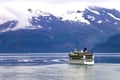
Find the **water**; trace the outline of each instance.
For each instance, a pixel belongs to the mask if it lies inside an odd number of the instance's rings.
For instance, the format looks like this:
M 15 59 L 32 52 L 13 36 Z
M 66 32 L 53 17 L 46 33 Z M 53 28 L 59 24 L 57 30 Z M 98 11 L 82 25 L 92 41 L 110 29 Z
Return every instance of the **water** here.
M 107 54 L 100 53 L 96 53 L 95 56 L 95 64 L 93 65 L 74 65 L 68 64 L 68 57 L 66 53 L 54 53 L 50 54 L 46 53 L 42 54 L 43 53 L 38 54 L 34 53 L 29 53 L 31 54 L 0 54 L 0 80 L 120 80 L 120 76 L 119 78 L 120 72 L 120 53 L 110 53 L 112 54 L 105 53 Z

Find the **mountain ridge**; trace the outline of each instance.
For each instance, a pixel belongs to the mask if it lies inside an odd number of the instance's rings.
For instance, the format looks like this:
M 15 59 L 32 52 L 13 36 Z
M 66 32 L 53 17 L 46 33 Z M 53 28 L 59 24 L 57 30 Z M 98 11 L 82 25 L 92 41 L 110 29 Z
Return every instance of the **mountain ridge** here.
M 105 41 L 96 45 L 96 46 L 91 50 L 95 52 L 106 53 L 119 53 L 120 51 L 120 34 L 118 34 L 113 36 L 112 36 Z
M 26 10 L 31 14 L 33 15 L 33 16 L 27 19 L 30 25 L 29 26 L 25 26 L 17 27 L 17 26 L 19 23 L 19 21 L 14 20 L 8 21 L 2 24 L 0 24 L 0 42 L 1 40 L 0 46 L 3 46 L 0 48 L 0 52 L 17 52 L 18 49 L 18 52 L 62 52 L 67 52 L 72 50 L 76 48 L 79 49 L 83 49 L 81 48 L 87 47 L 90 49 L 91 49 L 97 45 L 97 44 L 102 42 L 106 40 L 111 36 L 116 34 L 120 34 L 120 14 L 117 13 L 120 13 L 120 12 L 114 9 L 109 9 L 97 7 L 88 7 L 90 8 L 86 8 L 85 11 L 75 10 L 77 11 L 70 12 L 69 17 L 71 13 L 72 14 L 80 14 L 85 20 L 89 21 L 89 25 L 85 22 L 81 22 L 80 20 L 76 21 L 72 20 L 64 20 L 63 17 L 57 17 L 52 14 L 45 12 L 39 11 L 38 12 L 37 14 L 38 15 L 33 14 L 34 11 L 31 9 Z M 77 18 L 76 17 L 72 15 L 72 18 L 76 18 L 76 19 L 79 18 L 79 15 Z M 32 43 L 34 46 L 32 47 Z M 34 39 L 37 38 L 38 40 Z M 5 42 L 3 41 L 8 40 Z M 39 12 L 41 13 L 39 14 L 38 14 Z M 43 15 L 43 16 L 41 15 L 42 13 Z M 16 39 L 14 38 L 17 37 Z M 27 46 L 30 45 L 31 45 L 31 46 Z M 82 12 L 82 16 L 81 14 Z

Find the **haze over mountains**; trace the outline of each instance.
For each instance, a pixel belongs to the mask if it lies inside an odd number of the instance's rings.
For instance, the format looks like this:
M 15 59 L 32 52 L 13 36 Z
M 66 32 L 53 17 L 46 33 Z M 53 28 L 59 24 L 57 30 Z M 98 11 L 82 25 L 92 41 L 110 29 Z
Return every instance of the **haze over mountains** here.
M 101 43 L 100 43 L 97 45 L 92 49 L 94 52 L 105 53 L 111 53 L 109 52 L 114 53 L 119 53 L 120 51 L 120 34 L 118 34 L 116 35 L 111 37 L 107 40 Z
M 111 46 L 106 47 L 108 48 L 103 50 L 101 45 L 100 49 L 94 47 L 98 44 L 104 42 L 112 36 L 118 34 L 120 34 L 120 14 L 119 10 L 100 7 L 94 6 L 89 6 L 89 7 L 73 9 L 65 11 L 60 14 L 55 14 L 51 12 L 46 12 L 40 9 L 35 9 L 29 8 L 23 13 L 23 16 L 19 16 L 17 13 L 18 17 L 16 17 L 13 15 L 8 14 L 8 17 L 6 17 L 2 16 L 0 24 L 0 52 L 8 53 L 11 52 L 16 52 L 20 53 L 27 52 L 68 52 L 75 49 L 81 49 L 85 47 L 89 48 L 87 49 L 92 49 L 92 51 L 101 52 L 106 52 L 107 49 L 108 52 L 112 52 L 109 47 Z M 11 12 L 12 11 L 13 12 L 10 8 L 6 8 Z M 110 44 L 114 45 L 114 41 Z M 7 21 L 3 18 L 8 18 Z M 118 44 L 119 42 L 118 37 L 117 39 Z M 115 47 L 119 48 L 119 45 Z M 62 11 L 56 10 L 60 12 Z M 16 12 L 13 13 L 16 14 Z M 12 16 L 12 18 L 9 17 Z

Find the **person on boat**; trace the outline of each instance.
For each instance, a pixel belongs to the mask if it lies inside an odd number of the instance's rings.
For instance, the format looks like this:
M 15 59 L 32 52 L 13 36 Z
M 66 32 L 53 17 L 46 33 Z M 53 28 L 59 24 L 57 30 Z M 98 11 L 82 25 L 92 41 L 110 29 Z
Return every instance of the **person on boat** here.
M 83 52 L 87 52 L 87 48 L 85 48 L 84 47 Z

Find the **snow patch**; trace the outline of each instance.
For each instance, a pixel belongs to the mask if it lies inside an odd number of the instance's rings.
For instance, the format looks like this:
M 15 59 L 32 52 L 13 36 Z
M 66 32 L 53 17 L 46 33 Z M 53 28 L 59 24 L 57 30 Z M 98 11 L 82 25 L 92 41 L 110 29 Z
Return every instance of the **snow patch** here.
M 101 22 L 102 24 L 102 20 L 100 20 L 96 22 L 100 24 Z
M 108 15 L 115 19 L 120 21 L 120 18 L 115 17 L 113 14 L 109 13 L 107 13 Z
M 117 23 L 118 22 L 114 22 L 115 26 Z
M 99 15 L 101 14 L 97 11 L 93 10 L 89 8 L 87 8 L 89 11 L 98 15 Z
M 93 21 L 95 20 L 95 17 L 90 15 L 87 15 L 88 19 L 92 19 L 90 20 Z
M 35 19 L 35 20 L 39 21 L 41 20 L 36 17 L 35 18 Z
M 1 32 L 6 32 L 11 30 L 13 28 L 9 28 L 5 29 L 0 31 Z
M 36 26 L 30 26 L 25 29 L 39 29 L 44 28 L 42 26 L 38 25 Z
M 78 22 L 82 22 L 85 23 L 90 24 L 89 21 L 88 22 L 85 18 L 84 20 L 83 13 L 84 12 L 78 13 L 74 11 L 71 11 L 70 13 L 70 10 L 68 14 L 68 11 L 65 13 L 61 16 L 63 21 L 66 20 L 70 20 Z
M 36 17 L 41 16 L 50 16 L 50 14 L 46 12 L 42 12 L 41 10 L 36 10 L 33 12 L 33 16 L 38 16 Z
M 107 19 L 104 20 L 107 22 L 109 22 L 109 20 Z

